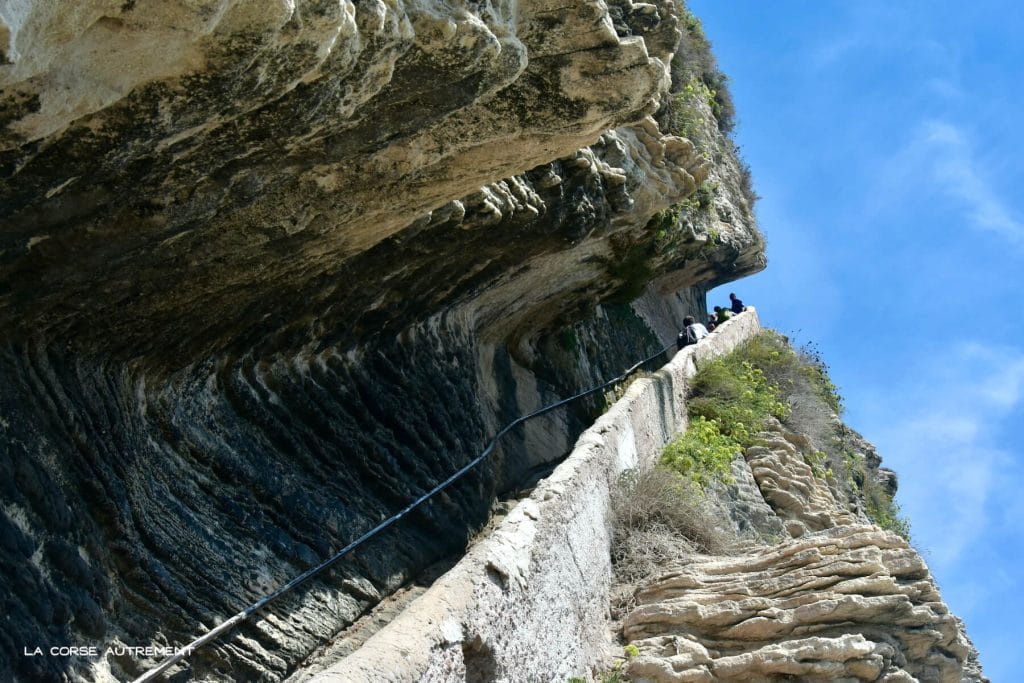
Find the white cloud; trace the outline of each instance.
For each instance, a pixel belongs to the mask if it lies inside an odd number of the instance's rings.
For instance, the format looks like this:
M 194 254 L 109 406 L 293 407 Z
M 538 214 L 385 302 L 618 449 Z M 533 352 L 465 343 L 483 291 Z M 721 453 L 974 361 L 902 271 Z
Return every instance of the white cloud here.
M 942 98 L 951 99 L 959 99 L 965 96 L 964 89 L 955 81 L 951 79 L 935 77 L 925 80 L 924 85 L 928 91 Z
M 902 413 L 903 419 L 874 430 L 883 458 L 901 474 L 899 498 L 912 523 L 915 539 L 930 551 L 937 573 L 947 573 L 970 562 L 970 551 L 985 530 L 995 527 L 1001 520 L 1000 511 L 1017 498 L 1015 493 L 1024 482 L 1012 479 L 1013 462 L 1000 440 L 1000 433 L 1009 432 L 1014 413 L 1024 402 L 1024 350 L 983 344 L 972 340 L 950 349 L 948 354 L 907 375 L 906 381 L 921 382 L 913 392 L 912 409 L 890 406 L 884 412 L 890 415 Z
M 912 433 L 929 435 L 933 438 L 957 442 L 968 442 L 977 437 L 980 427 L 976 419 L 969 417 L 945 414 L 937 415 L 919 416 L 908 421 L 905 427 Z
M 982 165 L 975 156 L 972 143 L 963 129 L 945 121 L 927 121 L 920 127 L 918 140 L 913 144 L 923 147 L 922 153 L 914 154 L 928 169 L 928 174 L 941 190 L 961 203 L 969 223 L 976 228 L 997 233 L 1018 244 L 1024 244 L 1024 222 L 1017 218 L 1012 207 L 995 193 L 990 179 L 985 177 Z
M 971 342 L 963 347 L 962 356 L 969 362 L 975 363 L 983 369 L 989 369 L 991 374 L 976 386 L 974 393 L 991 407 L 1002 410 L 1011 410 L 1024 399 L 1024 357 L 1016 355 L 1014 350 L 1005 347 L 987 346 Z
M 885 452 L 887 463 L 891 464 L 891 449 L 898 451 L 900 464 L 896 464 L 901 484 L 898 498 L 911 521 L 915 540 L 929 549 L 934 560 L 934 569 L 944 572 L 965 558 L 970 547 L 978 538 L 979 530 L 987 526 L 993 487 L 1000 462 L 1006 457 L 1001 452 L 983 445 L 984 422 L 979 419 L 959 417 L 950 413 L 938 413 L 929 420 L 917 420 L 904 426 L 902 435 L 886 444 Z M 954 421 L 963 428 L 952 432 L 944 427 Z
M 849 55 L 853 55 L 862 44 L 867 34 L 860 34 L 856 35 L 849 35 L 841 38 L 835 37 L 830 37 L 822 41 L 819 45 L 812 47 L 809 51 L 809 63 L 812 69 L 823 70 L 833 66 L 840 62 Z

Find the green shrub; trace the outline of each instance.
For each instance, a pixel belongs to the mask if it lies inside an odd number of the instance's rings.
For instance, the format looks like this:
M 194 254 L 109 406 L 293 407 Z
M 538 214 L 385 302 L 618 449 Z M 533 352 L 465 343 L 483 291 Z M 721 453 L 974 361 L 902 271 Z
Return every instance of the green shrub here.
M 715 72 L 704 76 L 704 82 L 708 89 L 709 95 L 708 102 L 716 119 L 719 130 L 727 135 L 735 129 L 736 123 L 736 112 L 735 105 L 728 87 L 728 77 L 720 71 Z
M 693 78 L 713 73 L 718 71 L 718 66 L 712 51 L 712 47 L 703 30 L 701 22 L 695 15 L 684 9 L 681 23 L 683 28 L 682 34 L 671 64 L 672 85 L 675 92 Z
M 699 151 L 706 151 L 708 144 L 707 136 L 704 130 L 704 118 L 700 106 L 700 102 L 709 100 L 710 92 L 705 84 L 697 78 L 693 78 L 671 97 L 666 102 L 666 108 L 663 114 L 666 131 L 686 138 L 693 142 Z
M 902 516 L 900 508 L 893 497 L 888 494 L 884 489 L 869 478 L 865 478 L 863 487 L 863 491 L 866 507 L 865 511 L 869 519 L 883 529 L 894 532 L 910 541 L 910 523 Z
M 843 412 L 842 400 L 837 388 L 828 375 L 828 368 L 821 358 L 820 351 L 810 343 L 793 350 L 784 336 L 771 331 L 764 331 L 755 336 L 738 351 L 742 357 L 763 373 L 767 381 L 779 389 L 780 395 L 788 407 L 783 421 L 787 421 L 792 415 L 793 410 L 802 402 L 821 402 L 837 415 Z M 792 424 L 790 426 L 800 431 L 804 425 Z
M 717 184 L 712 184 L 705 182 L 698 187 L 694 194 L 699 210 L 703 211 L 707 211 L 711 208 Z
M 791 410 L 783 400 L 779 384 L 770 380 L 763 367 L 775 373 L 775 366 L 785 358 L 784 345 L 772 336 L 762 333 L 735 351 L 702 366 L 691 383 L 692 394 L 688 402 L 691 423 L 689 429 L 666 447 L 662 457 L 662 463 L 689 478 L 703 488 L 715 480 L 730 482 L 730 461 L 753 443 L 757 433 L 763 430 L 769 418 L 785 419 Z
M 671 65 L 673 91 L 680 91 L 689 83 L 696 79 L 703 85 L 708 94 L 708 102 L 716 119 L 719 130 L 724 134 L 732 132 L 736 123 L 736 112 L 728 86 L 728 78 L 719 68 L 712 51 L 712 46 L 706 35 L 698 18 L 688 11 L 684 10 L 682 21 L 683 30 L 681 38 Z
M 803 454 L 804 461 L 809 465 L 814 475 L 819 477 L 832 476 L 832 468 L 823 469 L 827 458 L 826 452 L 818 450 Z
M 625 679 L 622 669 L 623 663 L 618 661 L 610 671 L 601 672 L 598 677 L 599 683 L 624 683 Z
M 655 255 L 656 243 L 653 239 L 649 242 L 615 248 L 614 258 L 610 259 L 607 264 L 607 271 L 610 278 L 620 283 L 616 293 L 607 300 L 611 303 L 628 304 L 641 295 L 647 285 L 654 277 L 655 272 L 653 259 Z
M 751 210 L 753 209 L 760 197 L 753 188 L 753 178 L 752 171 L 748 163 L 741 158 L 739 147 L 734 147 L 734 153 L 738 161 L 740 174 L 740 189 Z
M 730 464 L 732 460 L 742 449 L 741 445 L 731 436 L 722 434 L 719 424 L 716 420 L 697 416 L 691 423 L 687 431 L 675 439 L 666 446 L 661 459 L 662 464 L 687 477 L 702 488 L 717 480 L 731 483 Z
M 679 231 L 679 220 L 685 205 L 685 199 L 683 203 L 676 203 L 657 213 L 650 219 L 645 229 L 654 236 L 655 253 L 663 253 L 665 249 L 673 240 Z
M 788 413 L 788 406 L 780 400 L 780 392 L 777 385 L 769 381 L 763 370 L 746 358 L 745 348 L 714 361 L 700 369 L 693 383 L 694 395 L 691 399 L 689 405 L 691 415 L 717 422 L 722 433 L 730 437 L 739 445 L 745 447 L 753 445 L 753 436 L 763 428 L 769 415 L 783 420 Z
M 805 377 L 814 384 L 818 391 L 820 396 L 825 402 L 837 415 L 841 415 L 844 410 L 842 398 L 838 391 L 838 387 L 832 382 L 828 372 L 828 365 L 824 362 L 820 350 L 812 342 L 801 346 L 796 352 L 801 364 L 801 369 Z

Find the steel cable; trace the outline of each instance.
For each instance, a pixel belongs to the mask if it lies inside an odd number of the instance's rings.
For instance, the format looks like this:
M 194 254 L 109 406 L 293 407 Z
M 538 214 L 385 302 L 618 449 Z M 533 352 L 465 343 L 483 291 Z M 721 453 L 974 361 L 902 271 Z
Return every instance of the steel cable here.
M 183 647 L 156 666 L 135 679 L 133 683 L 143 683 L 154 680 L 168 669 L 192 654 L 197 649 L 207 644 L 246 620 L 260 609 L 336 563 L 374 537 L 392 526 L 421 505 L 456 482 L 492 453 L 503 436 L 520 424 L 621 382 L 643 365 L 663 355 L 676 345 L 672 344 L 655 354 L 636 363 L 618 376 L 604 383 L 548 405 L 512 421 L 499 430 L 481 453 L 446 479 L 396 513 L 351 542 L 325 561 L 301 574 Z

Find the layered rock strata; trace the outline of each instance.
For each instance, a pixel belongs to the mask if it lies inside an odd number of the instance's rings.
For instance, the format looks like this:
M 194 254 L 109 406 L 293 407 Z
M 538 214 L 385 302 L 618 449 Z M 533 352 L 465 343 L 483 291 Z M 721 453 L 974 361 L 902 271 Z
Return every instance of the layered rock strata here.
M 26 644 L 173 644 L 187 641 L 325 557 L 475 456 L 499 424 L 621 369 L 670 342 L 683 313 L 702 312 L 705 287 L 764 267 L 763 246 L 748 210 L 667 224 L 677 250 L 659 252 L 653 216 L 679 202 L 715 171 L 691 143 L 649 119 L 665 99 L 679 22 L 675 3 L 588 2 L 569 6 L 534 0 L 517 3 L 203 1 L 186 3 L 33 0 L 0 8 L 0 578 L 7 622 L 0 636 L 0 677 L 40 680 L 128 678 L 153 662 L 132 658 L 25 658 Z M 491 466 L 415 515 L 391 535 L 190 661 L 188 675 L 215 680 L 281 679 L 314 649 L 421 568 L 461 550 L 497 492 L 515 485 L 527 469 L 566 452 L 590 415 L 574 409 L 512 434 Z M 747 208 L 748 199 L 723 184 L 719 204 Z
M 736 557 L 691 556 L 636 592 L 637 607 L 626 615 L 621 626 L 624 640 L 638 648 L 639 656 L 627 660 L 625 670 L 636 683 L 689 683 L 719 681 L 941 681 L 949 683 L 986 681 L 961 620 L 950 614 L 921 556 L 898 535 L 869 524 L 859 506 L 849 501 L 833 475 L 814 464 L 814 446 L 807 437 L 790 432 L 775 421 L 733 466 L 737 483 L 715 491 L 716 504 L 726 509 L 740 532 L 752 532 L 763 540 Z M 784 531 L 791 539 L 772 542 L 773 534 Z M 756 482 L 756 491 L 745 483 L 751 478 Z M 878 471 L 877 455 L 871 469 Z M 862 450 L 875 453 L 863 442 Z
M 759 444 L 745 450 L 744 458 L 764 500 L 782 521 L 786 530 L 791 536 L 798 537 L 809 531 L 818 531 L 859 521 L 856 510 L 851 512 L 836 487 L 835 477 L 826 477 L 822 466 L 814 467 L 807 460 L 813 456 L 813 448 L 807 438 L 793 433 L 774 423 L 774 428 L 758 435 Z
M 838 526 L 747 555 L 732 558 L 710 557 L 697 559 L 655 581 L 638 594 L 639 606 L 626 617 L 623 627 L 624 638 L 639 648 L 640 656 L 628 661 L 627 670 L 633 681 L 680 682 L 774 680 L 837 681 L 939 681 L 984 680 L 964 673 L 974 649 L 964 635 L 961 622 L 947 611 L 922 559 L 901 537 L 870 525 Z

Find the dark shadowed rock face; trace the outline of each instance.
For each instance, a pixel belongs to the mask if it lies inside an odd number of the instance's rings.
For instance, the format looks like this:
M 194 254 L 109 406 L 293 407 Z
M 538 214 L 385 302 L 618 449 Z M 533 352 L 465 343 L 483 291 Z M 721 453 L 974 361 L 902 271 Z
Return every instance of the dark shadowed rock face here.
M 225 618 L 290 576 L 312 567 L 377 520 L 383 519 L 465 462 L 485 439 L 473 381 L 461 369 L 472 367 L 471 342 L 442 348 L 440 335 L 428 343 L 380 349 L 358 360 L 331 353 L 258 362 L 247 360 L 203 364 L 181 372 L 158 387 L 147 387 L 145 376 L 63 357 L 39 348 L 21 347 L 4 355 L 4 374 L 27 385 L 1 389 L 7 457 L 1 460 L 6 540 L 2 569 L 15 589 L 6 601 L 8 652 L 20 643 L 120 639 L 125 643 L 149 642 L 157 632 L 179 637 Z M 409 567 L 421 566 L 461 547 L 468 527 L 483 520 L 495 482 L 477 474 L 392 534 L 386 543 L 371 546 L 326 581 L 335 591 L 315 585 L 303 600 L 281 604 L 282 612 L 304 612 L 316 631 L 325 624 L 349 621 L 374 599 L 398 586 Z M 316 642 L 295 623 L 272 631 L 283 651 L 276 662 L 260 648 L 241 657 L 259 661 L 250 672 L 282 675 L 285 666 Z M 235 647 L 254 648 L 240 640 Z
M 600 318 L 617 324 L 578 324 L 575 347 L 561 340 L 534 376 L 500 348 L 482 346 L 446 321 L 409 331 L 404 339 L 341 355 L 335 350 L 254 358 L 223 357 L 194 365 L 153 383 L 140 371 L 29 344 L 8 347 L 0 362 L 6 382 L 0 389 L 0 428 L 5 450 L 0 469 L 4 545 L 0 556 L 10 628 L 3 633 L 6 667 L 30 678 L 56 677 L 72 660 L 18 657 L 23 643 L 150 643 L 155 637 L 181 643 L 316 564 L 447 476 L 482 450 L 494 427 L 564 394 L 567 382 L 587 382 L 620 371 L 634 353 L 652 354 L 660 345 L 628 306 L 602 310 Z M 483 523 L 495 494 L 517 485 L 526 470 L 563 455 L 583 425 L 585 405 L 512 433 L 492 462 L 295 597 L 282 600 L 273 610 L 282 618 L 243 627 L 233 638 L 194 657 L 192 672 L 220 679 L 281 678 L 323 641 L 423 567 L 460 551 L 472 530 Z M 111 657 L 107 664 L 118 678 L 140 673 L 136 659 Z M 578 359 L 590 353 L 591 366 L 581 368 Z
M 186 9 L 168 4 L 35 1 L 0 14 L 0 575 L 5 622 L 0 632 L 0 679 L 121 678 L 141 672 L 138 658 L 72 659 L 21 656 L 23 647 L 39 645 L 183 643 L 315 564 L 472 458 L 503 422 L 619 370 L 670 341 L 683 313 L 702 310 L 705 287 L 764 267 L 763 244 L 735 180 L 736 162 L 720 135 L 713 154 L 661 129 L 652 115 L 664 100 L 679 18 L 672 2 L 479 3 L 198 2 Z M 527 469 L 564 454 L 594 406 L 580 406 L 512 434 L 493 462 L 274 611 L 193 658 L 192 673 L 220 680 L 281 679 L 318 645 L 418 570 L 461 549 L 497 494 L 517 484 Z M 710 177 L 715 187 L 711 209 L 680 204 Z

